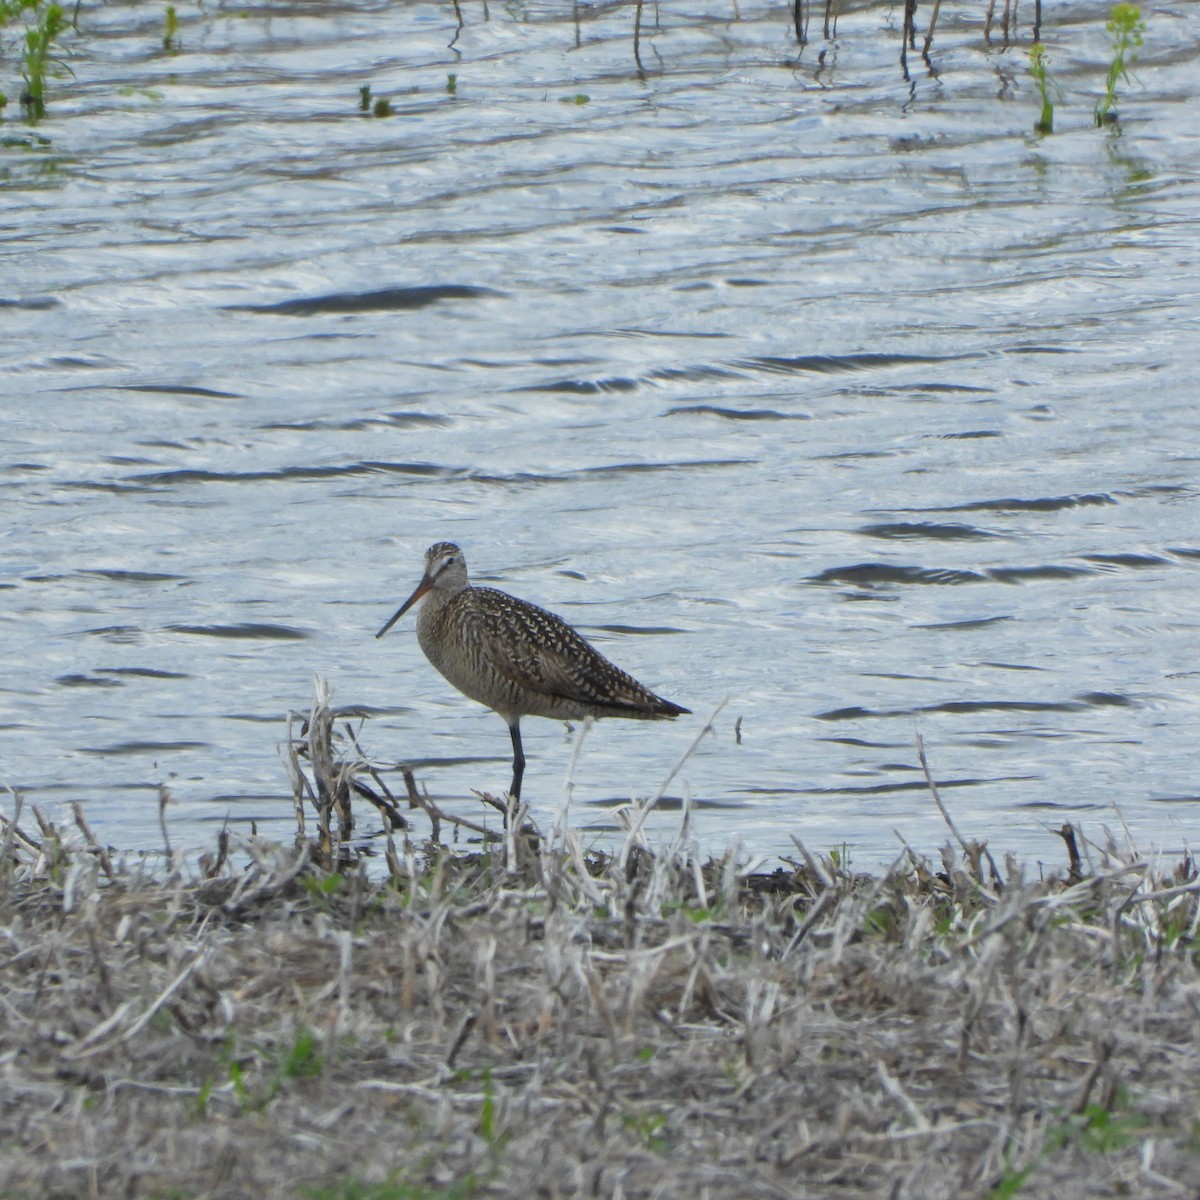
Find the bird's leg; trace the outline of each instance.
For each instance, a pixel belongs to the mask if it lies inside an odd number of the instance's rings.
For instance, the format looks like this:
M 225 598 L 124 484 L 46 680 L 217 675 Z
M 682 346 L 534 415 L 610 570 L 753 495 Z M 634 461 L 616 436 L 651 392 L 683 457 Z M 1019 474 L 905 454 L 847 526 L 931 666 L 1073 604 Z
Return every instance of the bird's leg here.
M 513 776 L 510 793 L 514 801 L 519 800 L 521 784 L 525 763 L 519 727 L 519 717 L 514 717 L 509 723 L 510 732 L 514 754 L 513 763 Z

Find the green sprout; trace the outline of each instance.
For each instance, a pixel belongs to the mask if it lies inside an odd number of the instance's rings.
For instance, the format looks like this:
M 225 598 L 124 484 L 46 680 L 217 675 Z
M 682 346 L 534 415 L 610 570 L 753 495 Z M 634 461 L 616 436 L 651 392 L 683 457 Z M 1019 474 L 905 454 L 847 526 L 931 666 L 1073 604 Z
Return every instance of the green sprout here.
M 370 114 L 377 118 L 393 116 L 394 111 L 391 101 L 385 97 L 379 97 L 373 98 L 370 85 L 366 83 L 359 88 L 359 109 L 364 114 Z
M 36 121 L 45 116 L 45 77 L 53 45 L 67 23 L 62 7 L 57 4 L 51 4 L 46 7 L 37 25 L 26 29 L 23 57 L 23 72 L 25 83 L 21 101 L 31 121 Z
M 164 49 L 171 53 L 178 53 L 178 47 L 176 40 L 179 27 L 179 23 L 176 9 L 174 5 L 167 5 L 165 11 L 165 22 L 163 40 Z
M 1140 8 L 1130 3 L 1118 3 L 1114 7 L 1106 28 L 1113 40 L 1113 56 L 1107 72 L 1105 95 L 1097 103 L 1095 110 L 1095 119 L 1097 126 L 1114 123 L 1118 117 L 1115 108 L 1117 83 L 1123 81 L 1129 81 L 1131 77 L 1129 67 L 1136 58 L 1136 50 L 1142 46 L 1145 27 Z
M 1045 134 L 1053 133 L 1054 102 L 1051 97 L 1052 90 L 1058 99 L 1062 100 L 1062 91 L 1048 75 L 1049 56 L 1043 43 L 1037 42 L 1029 48 L 1030 71 L 1038 90 L 1042 106 L 1040 116 L 1034 127 L 1036 131 Z
M 35 10 L 41 0 L 0 0 L 0 26 L 3 26 L 27 9 Z

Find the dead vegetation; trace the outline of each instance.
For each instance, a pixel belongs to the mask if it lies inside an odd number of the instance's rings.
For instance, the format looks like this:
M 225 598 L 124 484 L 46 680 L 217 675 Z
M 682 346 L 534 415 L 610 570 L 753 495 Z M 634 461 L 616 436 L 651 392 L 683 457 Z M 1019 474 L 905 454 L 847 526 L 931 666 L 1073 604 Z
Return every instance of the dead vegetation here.
M 957 834 L 935 865 L 908 851 L 882 877 L 853 877 L 833 858 L 798 848 L 797 861 L 768 874 L 697 858 L 685 815 L 673 846 L 649 848 L 633 812 L 625 845 L 611 855 L 586 854 L 564 811 L 545 835 L 516 810 L 476 855 L 456 853 L 416 832 L 451 821 L 416 792 L 396 801 L 351 739 L 343 741 L 323 697 L 291 762 L 300 822 L 294 847 L 227 840 L 196 864 L 173 858 L 153 873 L 121 863 L 94 841 L 80 812 L 63 828 L 16 805 L 0 842 L 0 1197 L 465 1198 L 478 1197 L 1038 1197 L 1195 1196 L 1200 1194 L 1200 991 L 1196 947 L 1200 884 L 1189 856 L 1169 866 L 1064 827 L 1068 863 L 1060 878 L 1031 879 Z M 388 830 L 387 877 L 374 879 L 354 853 L 351 797 L 369 790 Z

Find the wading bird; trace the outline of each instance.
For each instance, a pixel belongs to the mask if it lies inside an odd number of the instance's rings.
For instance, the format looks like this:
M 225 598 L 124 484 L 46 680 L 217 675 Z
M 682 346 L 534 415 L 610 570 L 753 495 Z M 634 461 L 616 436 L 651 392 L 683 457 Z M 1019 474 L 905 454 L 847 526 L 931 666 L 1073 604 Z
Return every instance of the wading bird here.
M 444 541 L 430 547 L 425 556 L 425 573 L 413 592 L 375 637 L 382 637 L 414 604 L 423 599 L 416 623 L 419 644 L 431 664 L 464 695 L 496 711 L 509 726 L 514 756 L 511 796 L 518 800 L 525 763 L 519 726 L 521 716 L 535 716 L 565 720 L 608 717 L 639 719 L 673 718 L 691 711 L 658 696 L 606 659 L 560 617 L 497 589 L 471 586 L 462 549 Z

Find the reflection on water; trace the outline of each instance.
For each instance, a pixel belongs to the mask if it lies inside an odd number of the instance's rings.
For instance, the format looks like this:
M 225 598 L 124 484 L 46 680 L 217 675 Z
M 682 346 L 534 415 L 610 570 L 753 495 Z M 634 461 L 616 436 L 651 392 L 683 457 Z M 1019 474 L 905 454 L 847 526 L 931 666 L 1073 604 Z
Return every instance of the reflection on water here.
M 284 835 L 293 818 L 276 746 L 318 672 L 332 678 L 338 703 L 371 715 L 361 741 L 380 760 L 409 762 L 440 801 L 506 785 L 507 745 L 497 718 L 457 696 L 422 659 L 410 626 L 383 648 L 371 636 L 411 586 L 426 545 L 449 538 L 466 546 L 479 578 L 558 611 L 646 683 L 697 712 L 672 727 L 603 723 L 590 734 L 573 778 L 575 813 L 603 838 L 613 804 L 656 789 L 710 710 L 732 699 L 671 790 L 701 803 L 699 833 L 714 852 L 735 836 L 765 854 L 843 844 L 865 865 L 945 838 L 915 755 L 918 730 L 960 828 L 1000 849 L 1060 860 L 1050 828 L 1074 818 L 1091 834 L 1126 821 L 1144 846 L 1187 841 L 1198 794 L 1191 751 L 1197 714 L 1197 185 L 1193 85 L 1200 18 L 1190 4 L 1155 9 L 1118 129 L 1096 130 L 1090 114 L 1109 58 L 1102 9 L 1070 5 L 1041 29 L 1062 94 L 1052 137 L 1032 133 L 1039 107 L 1025 59 L 1029 30 L 985 38 L 978 6 L 944 6 L 927 70 L 912 53 L 903 80 L 894 5 L 842 6 L 835 40 L 798 48 L 779 5 L 714 3 L 641 29 L 642 76 L 633 68 L 630 7 L 547 5 L 502 11 L 429 5 L 273 7 L 270 19 L 211 10 L 180 26 L 178 55 L 161 52 L 161 15 L 127 2 L 88 9 L 70 80 L 54 82 L 48 120 L 4 146 L 7 260 L 1 283 L 4 535 L 0 777 L 43 806 L 83 798 L 99 835 L 124 848 L 158 844 L 158 785 L 168 785 L 176 844 L 206 843 L 225 818 Z M 559 724 L 526 721 L 526 793 L 542 813 L 558 802 L 572 739 Z M 361 85 L 393 102 L 390 120 L 357 115 Z

